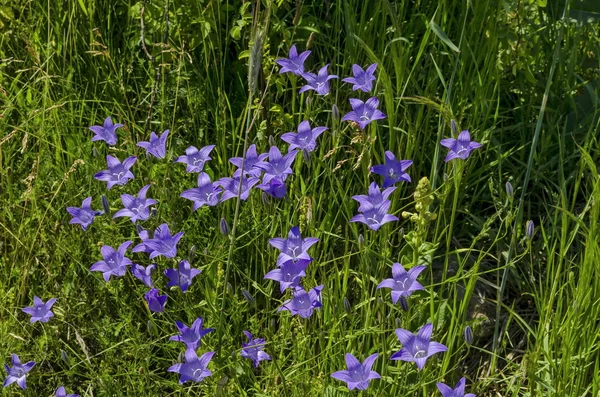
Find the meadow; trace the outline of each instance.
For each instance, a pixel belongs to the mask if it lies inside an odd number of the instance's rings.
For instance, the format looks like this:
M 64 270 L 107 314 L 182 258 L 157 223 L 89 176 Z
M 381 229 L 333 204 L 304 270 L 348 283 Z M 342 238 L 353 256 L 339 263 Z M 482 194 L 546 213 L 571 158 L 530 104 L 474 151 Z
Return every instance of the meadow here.
M 592 0 L 112 0 L 0 0 L 0 358 L 4 364 L 2 396 L 186 396 L 464 396 L 600 396 L 600 21 L 600 7 Z M 345 373 L 348 352 L 362 362 L 369 357 L 378 378 Z M 353 64 L 365 68 L 377 64 L 367 93 L 352 87 Z M 282 71 L 293 45 L 299 53 L 309 50 L 302 74 Z M 418 274 L 406 295 L 391 291 L 401 273 L 397 264 Z M 191 344 L 174 337 L 200 317 L 206 331 Z M 144 213 L 134 220 L 122 195 L 142 196 L 147 185 Z M 377 97 L 379 116 L 364 124 L 356 105 Z M 306 147 L 293 135 L 306 120 L 321 134 Z M 474 146 L 446 162 L 460 133 L 468 130 Z M 430 326 L 432 351 L 406 338 Z M 113 180 L 110 156 L 130 163 L 130 179 L 124 170 Z M 10 361 L 14 353 L 27 364 L 26 388 Z M 55 297 L 51 315 L 32 309 L 35 296 L 46 302 Z M 393 164 L 386 152 L 405 162 L 396 174 L 379 175 Z M 209 152 L 210 158 L 190 165 L 193 147 Z M 112 136 L 102 127 L 107 117 L 121 125 Z M 453 389 L 464 376 L 467 385 L 463 393 L 448 391 L 441 382 Z M 150 138 L 169 129 L 163 149 Z M 307 246 L 288 251 L 299 231 Z M 249 165 L 251 144 L 264 156 Z M 92 209 L 84 214 L 67 208 L 80 208 L 87 197 Z M 332 77 L 326 84 L 316 72 L 325 66 Z M 210 193 L 200 201 L 199 178 Z M 278 164 L 278 153 L 289 158 L 290 164 Z M 123 264 L 117 269 L 106 264 L 115 258 Z M 120 246 L 127 250 L 123 258 L 113 252 Z M 396 187 L 375 198 L 380 188 Z M 359 376 L 359 385 L 342 381 Z M 186 376 L 186 363 L 197 363 Z

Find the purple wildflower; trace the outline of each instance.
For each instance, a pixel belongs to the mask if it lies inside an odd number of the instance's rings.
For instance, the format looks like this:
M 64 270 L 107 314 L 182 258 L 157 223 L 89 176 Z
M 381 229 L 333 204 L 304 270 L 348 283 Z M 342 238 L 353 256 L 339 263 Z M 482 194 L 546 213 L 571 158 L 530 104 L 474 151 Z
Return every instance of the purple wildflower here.
M 279 73 L 282 74 L 288 72 L 290 72 L 296 75 L 301 76 L 304 72 L 304 63 L 312 51 L 307 50 L 298 55 L 295 44 L 290 49 L 288 58 L 282 58 L 275 60 L 281 67 Z
M 371 369 L 379 354 L 373 354 L 366 358 L 362 364 L 361 364 L 359 360 L 351 354 L 347 352 L 345 359 L 348 370 L 343 370 L 335 372 L 330 375 L 334 378 L 346 382 L 349 390 L 357 389 L 360 390 L 366 390 L 371 380 L 381 378 L 379 374 Z
M 379 206 L 386 201 L 389 196 L 397 187 L 388 187 L 382 192 L 378 184 L 373 181 L 369 187 L 368 195 L 356 195 L 351 197 L 358 202 L 359 206 L 358 211 L 363 212 Z
M 129 170 L 135 163 L 137 159 L 134 155 L 127 158 L 121 163 L 119 159 L 107 154 L 107 160 L 108 170 L 104 170 L 94 175 L 94 178 L 98 180 L 107 182 L 107 187 L 109 190 L 115 185 L 125 185 L 129 179 L 133 179 L 134 177 L 133 173 Z
M 286 183 L 282 182 L 280 178 L 272 178 L 269 182 L 261 184 L 256 186 L 257 188 L 262 190 L 271 196 L 280 199 L 286 196 L 287 188 Z
M 192 270 L 190 263 L 186 260 L 182 260 L 179 264 L 178 269 L 174 269 L 170 268 L 165 270 L 164 273 L 170 280 L 166 287 L 179 286 L 181 291 L 185 293 L 191 284 L 193 278 L 201 273 L 201 270 L 194 268 Z
M 383 185 L 383 189 L 393 185 L 398 182 L 402 181 L 411 182 L 411 178 L 405 171 L 412 165 L 413 161 L 409 160 L 397 160 L 391 151 L 385 151 L 385 163 L 371 167 L 371 172 L 381 175 L 385 177 Z
M 266 172 L 263 178 L 264 185 L 274 178 L 278 178 L 283 182 L 287 177 L 289 175 L 293 173 L 291 166 L 298 152 L 294 150 L 290 150 L 285 156 L 282 156 L 281 151 L 275 146 L 271 146 L 269 153 L 269 162 L 264 161 L 256 164 L 256 166 Z
M 144 297 L 148 305 L 149 310 L 153 312 L 164 312 L 165 306 L 167 299 L 167 295 L 159 295 L 159 289 L 153 288 L 144 295 Z
M 83 230 L 86 231 L 89 226 L 93 223 L 95 216 L 101 215 L 103 213 L 100 211 L 94 211 L 91 206 L 92 197 L 88 197 L 82 201 L 82 208 L 74 207 L 67 207 L 66 209 L 73 218 L 69 222 L 69 224 L 80 224 Z
M 140 232 L 140 237 L 142 237 L 143 242 L 135 246 L 132 250 L 132 252 L 146 252 L 150 254 L 148 258 L 152 259 L 161 255 L 167 258 L 174 258 L 177 252 L 177 244 L 183 235 L 183 232 L 179 232 L 173 235 L 171 235 L 168 225 L 165 222 L 156 228 L 152 239 L 148 238 L 145 239 Z
M 313 309 L 323 307 L 320 301 L 321 297 L 321 292 L 324 286 L 320 285 L 307 292 L 301 286 L 295 287 L 293 294 L 293 298 L 284 302 L 281 307 L 279 307 L 277 311 L 281 311 L 286 310 L 290 311 L 292 315 L 298 315 L 303 318 L 308 318 L 312 315 Z
M 166 142 L 168 135 L 170 131 L 167 128 L 160 137 L 154 132 L 151 132 L 149 143 L 148 141 L 141 141 L 137 143 L 137 146 L 144 148 L 148 154 L 160 159 L 164 158 L 166 154 Z
M 147 185 L 139 190 L 137 197 L 127 194 L 121 195 L 121 201 L 125 208 L 122 209 L 116 212 L 113 218 L 120 217 L 129 217 L 132 222 L 135 223 L 139 220 L 148 220 L 150 217 L 150 212 L 148 208 L 152 205 L 157 204 L 157 201 L 153 199 L 146 199 L 146 195 L 150 185 Z
M 242 342 L 242 347 L 241 356 L 252 360 L 254 365 L 254 369 L 258 367 L 260 361 L 265 360 L 271 360 L 271 358 L 268 354 L 263 351 L 265 343 L 265 340 L 261 338 L 254 338 L 250 332 L 244 330 L 242 331 L 249 341 L 246 343 Z
M 289 144 L 289 150 L 300 149 L 307 154 L 315 150 L 316 146 L 316 140 L 323 132 L 327 130 L 327 127 L 316 127 L 311 129 L 309 121 L 305 120 L 298 125 L 298 133 L 290 132 L 286 133 L 281 136 L 281 139 Z
M 168 372 L 175 372 L 180 374 L 180 378 L 179 383 L 182 384 L 188 381 L 201 382 L 204 378 L 212 375 L 212 372 L 206 368 L 216 352 L 209 352 L 205 353 L 199 358 L 194 350 L 188 348 L 185 353 L 185 363 L 179 363 L 172 366 L 168 369 Z
M 482 146 L 479 142 L 471 141 L 469 130 L 465 130 L 458 135 L 458 139 L 450 138 L 441 139 L 440 144 L 450 150 L 445 159 L 446 162 L 458 158 L 464 160 L 469 157 L 471 151 Z
M 386 118 L 386 115 L 376 108 L 379 106 L 379 101 L 376 97 L 372 97 L 365 102 L 355 98 L 350 98 L 349 100 L 353 110 L 343 116 L 342 121 L 350 120 L 358 123 L 361 129 L 364 129 L 367 125 L 373 121 Z
M 294 261 L 303 260 L 312 260 L 312 259 L 307 252 L 310 247 L 319 241 L 319 238 L 309 237 L 302 239 L 299 227 L 295 226 L 289 231 L 287 239 L 277 237 L 269 240 L 270 245 L 281 251 L 277 260 L 277 266 L 281 266 L 286 262 L 290 260 Z
M 50 299 L 45 303 L 38 297 L 34 295 L 34 305 L 32 306 L 23 308 L 22 311 L 32 316 L 30 320 L 31 323 L 34 323 L 38 321 L 43 322 L 48 322 L 54 315 L 52 311 L 50 310 L 56 301 L 58 299 L 54 298 Z
M 147 286 L 151 288 L 153 287 L 152 274 L 156 270 L 156 265 L 152 264 L 146 267 L 133 263 L 132 266 L 132 272 L 135 277 L 142 282 Z
M 208 175 L 204 172 L 200 172 L 197 181 L 198 187 L 190 189 L 184 191 L 180 196 L 189 200 L 193 201 L 193 212 L 205 205 L 210 206 L 214 206 L 218 204 L 219 200 L 219 194 L 221 190 L 218 186 L 217 182 L 213 183 Z
M 463 376 L 459 381 L 454 389 L 453 389 L 445 384 L 440 382 L 436 383 L 438 388 L 443 397 L 476 397 L 475 394 L 469 393 L 465 394 L 465 388 L 466 380 Z
M 329 84 L 329 80 L 338 78 L 338 75 L 328 75 L 328 71 L 329 63 L 320 69 L 317 75 L 308 72 L 301 75 L 306 79 L 308 84 L 301 87 L 299 93 L 301 94 L 306 91 L 311 90 L 315 90 L 318 95 L 325 95 L 329 94 L 330 90 Z
M 21 364 L 19 357 L 15 354 L 12 354 L 12 368 L 5 364 L 4 365 L 5 369 L 8 374 L 7 378 L 4 380 L 3 387 L 6 387 L 15 382 L 16 382 L 21 389 L 26 389 L 26 375 L 33 367 L 36 363 L 32 361 L 28 362 L 25 364 Z
M 432 324 L 426 324 L 420 329 L 416 335 L 404 329 L 399 328 L 395 331 L 398 338 L 403 345 L 402 349 L 391 356 L 391 360 L 400 360 L 410 362 L 415 362 L 420 371 L 423 368 L 427 359 L 433 355 L 438 353 L 447 351 L 447 347 L 440 343 L 430 341 L 432 334 L 433 327 Z
M 360 90 L 366 92 L 370 92 L 373 87 L 373 82 L 377 78 L 373 75 L 378 64 L 374 63 L 369 66 L 366 71 L 362 69 L 359 65 L 355 64 L 352 67 L 354 77 L 350 77 L 342 79 L 343 82 L 347 82 L 353 84 L 353 91 Z
M 147 246 L 145 244 L 146 241 L 150 240 L 149 234 L 147 230 L 143 229 L 139 224 L 135 226 L 137 226 L 140 239 L 141 237 L 142 243 L 136 245 L 131 251 L 135 253 L 140 252 L 144 252 L 149 254 L 153 252 L 153 250 Z
M 244 172 L 245 176 L 260 177 L 262 173 L 262 170 L 256 166 L 256 164 L 264 161 L 268 157 L 268 153 L 257 154 L 256 145 L 252 144 L 253 145 L 249 146 L 246 152 L 245 158 L 241 157 L 235 157 L 228 160 L 238 168 L 233 175 L 235 177 L 239 177 L 241 174 L 242 163 L 243 164 Z
M 203 329 L 203 321 L 202 317 L 198 317 L 193 323 L 191 327 L 186 326 L 184 323 L 177 321 L 175 322 L 180 334 L 172 336 L 168 340 L 185 343 L 186 349 L 191 349 L 195 351 L 198 349 L 201 343 L 201 338 L 215 329 L 209 328 Z
M 239 176 L 241 177 L 226 178 L 222 178 L 215 183 L 224 188 L 224 190 L 221 196 L 221 202 L 225 201 L 232 198 L 237 198 L 241 183 L 241 191 L 240 198 L 243 202 L 248 198 L 250 194 L 251 188 L 259 182 L 259 179 L 254 177 L 249 177 Z
M 394 263 L 392 269 L 392 278 L 383 280 L 377 287 L 377 289 L 382 288 L 390 288 L 393 303 L 396 304 L 401 297 L 407 298 L 415 291 L 424 289 L 422 285 L 418 282 L 416 280 L 419 275 L 426 267 L 424 266 L 417 266 L 412 268 L 407 272 L 400 263 Z
M 350 222 L 360 222 L 365 224 L 371 229 L 376 231 L 384 224 L 393 221 L 398 221 L 399 219 L 395 216 L 387 213 L 391 204 L 390 202 L 386 200 L 381 205 L 366 210 L 362 213 L 358 214 L 351 218 Z
M 56 391 L 55 397 L 79 397 L 79 394 L 67 394 L 64 386 L 60 386 Z
M 301 259 L 296 261 L 290 260 L 286 261 L 279 267 L 267 273 L 263 278 L 274 280 L 280 282 L 280 292 L 283 293 L 288 288 L 294 288 L 299 286 L 300 278 L 306 276 L 305 270 L 309 264 L 311 260 Z
M 195 147 L 191 146 L 186 149 L 186 155 L 179 156 L 175 162 L 186 163 L 186 172 L 190 173 L 195 172 L 202 172 L 204 166 L 207 161 L 211 160 L 209 154 L 215 147 L 215 145 L 209 145 L 204 147 L 199 150 Z
M 104 121 L 103 126 L 94 125 L 88 128 L 95 134 L 91 141 L 97 141 L 101 140 L 105 141 L 108 145 L 113 146 L 117 144 L 117 138 L 116 129 L 123 126 L 123 124 L 113 124 L 111 117 L 109 115 Z
M 112 247 L 105 245 L 101 247 L 101 253 L 104 260 L 97 262 L 91 266 L 90 270 L 102 272 L 104 280 L 108 282 L 111 275 L 118 277 L 125 275 L 128 266 L 132 264 L 131 260 L 125 257 L 125 254 L 127 250 L 132 243 L 132 241 L 126 241 L 120 245 L 116 251 Z

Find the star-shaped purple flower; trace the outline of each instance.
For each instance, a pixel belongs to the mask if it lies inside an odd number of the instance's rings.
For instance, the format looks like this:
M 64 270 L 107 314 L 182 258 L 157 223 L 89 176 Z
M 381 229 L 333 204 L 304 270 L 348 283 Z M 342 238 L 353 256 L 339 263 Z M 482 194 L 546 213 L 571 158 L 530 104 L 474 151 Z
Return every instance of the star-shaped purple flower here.
M 299 92 L 301 94 L 306 91 L 311 90 L 315 90 L 318 95 L 325 95 L 329 94 L 330 90 L 329 84 L 329 80 L 338 78 L 338 75 L 328 75 L 328 71 L 329 63 L 320 69 L 317 75 L 308 72 L 301 75 L 307 80 L 307 84 L 302 87 Z
M 160 137 L 154 132 L 151 132 L 150 139 L 149 141 L 139 141 L 136 145 L 145 149 L 147 153 L 157 158 L 162 159 L 166 156 L 166 143 L 170 130 L 167 129 L 162 133 Z
M 304 72 L 304 63 L 312 51 L 307 50 L 298 55 L 297 50 L 294 44 L 290 49 L 288 58 L 282 58 L 275 60 L 281 67 L 279 73 L 282 74 L 288 72 L 290 72 L 296 75 L 301 76 Z
M 286 183 L 282 182 L 280 178 L 272 178 L 269 182 L 257 185 L 256 187 L 262 190 L 269 195 L 276 198 L 280 199 L 285 197 L 287 193 L 287 188 Z
M 212 375 L 212 372 L 206 368 L 211 360 L 215 352 L 209 352 L 205 353 L 199 358 L 194 350 L 188 348 L 185 353 L 185 363 L 179 363 L 172 366 L 168 369 L 168 372 L 175 372 L 180 374 L 180 378 L 179 383 L 182 384 L 188 381 L 201 382 L 204 378 Z
M 185 343 L 186 349 L 191 349 L 195 351 L 198 349 L 201 343 L 201 338 L 215 329 L 209 328 L 203 329 L 203 321 L 202 317 L 198 317 L 193 323 L 191 327 L 186 326 L 184 323 L 177 321 L 175 322 L 180 334 L 172 336 L 168 340 Z
M 215 147 L 215 145 L 209 145 L 204 147 L 199 150 L 195 147 L 191 146 L 186 149 L 186 155 L 179 156 L 176 161 L 182 163 L 186 164 L 186 172 L 190 173 L 195 172 L 202 172 L 204 166 L 206 162 L 212 159 L 209 154 Z
M 113 218 L 122 217 L 129 217 L 132 222 L 135 223 L 139 220 L 144 221 L 150 218 L 149 206 L 159 203 L 153 199 L 147 199 L 146 195 L 150 185 L 147 185 L 139 190 L 137 197 L 127 194 L 121 195 L 121 201 L 125 208 L 122 209 L 116 212 Z
M 316 146 L 316 140 L 323 132 L 327 130 L 327 127 L 316 127 L 311 129 L 309 121 L 305 120 L 298 125 L 298 133 L 290 132 L 286 133 L 281 136 L 281 139 L 289 144 L 289 150 L 300 149 L 307 154 L 315 150 Z
M 407 272 L 400 263 L 394 263 L 392 269 L 392 278 L 383 280 L 377 287 L 377 289 L 382 288 L 389 288 L 392 290 L 391 294 L 393 303 L 396 304 L 401 297 L 407 298 L 415 291 L 424 289 L 422 285 L 418 282 L 416 280 L 419 275 L 426 267 L 424 266 L 417 266 L 412 268 Z
M 274 280 L 280 282 L 280 292 L 283 293 L 288 288 L 293 288 L 298 287 L 302 276 L 306 276 L 305 270 L 309 264 L 311 260 L 301 259 L 296 261 L 290 260 L 286 261 L 279 267 L 267 273 L 263 278 Z
M 371 369 L 379 354 L 373 354 L 366 358 L 362 364 L 356 357 L 347 352 L 345 359 L 348 370 L 343 370 L 335 372 L 330 375 L 334 378 L 346 382 L 349 390 L 357 389 L 360 390 L 366 390 L 371 380 L 381 378 L 379 374 Z
M 23 308 L 22 311 L 30 315 L 31 317 L 30 322 L 34 323 L 38 321 L 46 323 L 51 319 L 54 315 L 51 309 L 57 299 L 55 298 L 50 299 L 45 303 L 38 297 L 34 295 L 34 305 L 32 306 Z
M 465 130 L 459 134 L 458 139 L 450 138 L 441 139 L 440 144 L 450 150 L 445 159 L 446 162 L 458 158 L 464 160 L 469 157 L 471 151 L 482 146 L 479 142 L 471 141 L 469 130 Z
M 91 266 L 90 270 L 102 272 L 104 280 L 108 282 L 111 275 L 118 277 L 125 275 L 128 266 L 132 264 L 131 260 L 125 257 L 125 254 L 127 250 L 132 243 L 132 241 L 126 241 L 120 245 L 116 251 L 112 247 L 105 245 L 101 247 L 101 253 L 104 260 L 97 262 Z
M 142 237 L 143 242 L 135 246 L 132 250 L 132 252 L 146 252 L 150 254 L 148 258 L 153 259 L 161 255 L 167 258 L 174 258 L 177 252 L 177 244 L 183 235 L 183 232 L 179 232 L 173 235 L 171 235 L 168 225 L 164 223 L 156 228 L 152 239 L 147 238 L 147 231 L 144 237 L 140 232 L 140 237 Z
M 67 207 L 66 209 L 73 218 L 69 222 L 69 224 L 80 224 L 83 230 L 86 231 L 89 226 L 93 223 L 95 217 L 104 213 L 101 211 L 94 211 L 91 206 L 92 197 L 88 197 L 82 201 L 82 208 L 74 207 Z
M 153 288 L 144 295 L 144 297 L 148 305 L 149 310 L 153 312 L 163 312 L 165 308 L 166 300 L 167 302 L 167 295 L 159 295 L 159 289 Z
M 135 277 L 142 282 L 147 286 L 151 288 L 153 287 L 152 274 L 156 270 L 156 265 L 152 264 L 146 267 L 133 263 L 132 266 L 132 272 Z
M 256 167 L 256 164 L 264 161 L 268 157 L 268 153 L 257 154 L 256 145 L 252 144 L 253 145 L 249 146 L 246 152 L 245 158 L 241 157 L 236 157 L 229 159 L 229 162 L 236 166 L 237 168 L 233 175 L 235 177 L 239 177 L 241 174 L 242 163 L 243 164 L 244 172 L 245 176 L 250 176 L 258 178 L 260 177 L 263 171 L 260 168 Z
M 113 124 L 111 117 L 109 115 L 104 121 L 103 126 L 94 125 L 88 128 L 95 134 L 91 141 L 105 141 L 109 145 L 114 146 L 117 142 L 117 138 L 116 129 L 123 126 L 123 124 Z
M 476 397 L 475 394 L 469 393 L 465 394 L 465 390 L 466 380 L 463 376 L 459 381 L 454 389 L 453 389 L 445 384 L 440 382 L 437 383 L 438 390 L 439 390 L 443 397 Z
M 241 356 L 252 360 L 254 365 L 254 369 L 258 367 L 260 361 L 265 360 L 271 360 L 271 358 L 268 354 L 263 351 L 265 343 L 265 340 L 261 338 L 254 338 L 250 332 L 244 330 L 243 333 L 248 339 L 248 343 L 242 342 L 242 347 Z
M 205 205 L 210 206 L 216 206 L 219 202 L 219 194 L 221 190 L 217 182 L 213 183 L 207 173 L 202 172 L 199 173 L 197 183 L 199 187 L 190 189 L 184 191 L 180 196 L 193 202 L 193 212 Z
M 358 222 L 366 224 L 369 228 L 376 231 L 384 224 L 393 221 L 398 221 L 399 219 L 395 216 L 387 213 L 391 204 L 387 199 L 378 206 L 370 208 L 366 210 L 362 213 L 358 214 L 351 218 L 350 222 Z
M 435 342 L 431 342 L 432 332 L 433 328 L 432 324 L 426 324 L 420 329 L 416 335 L 404 329 L 396 329 L 396 334 L 403 346 L 401 350 L 395 353 L 391 357 L 392 360 L 400 360 L 410 362 L 415 362 L 420 371 L 423 368 L 427 359 L 428 358 L 435 354 L 447 351 L 447 347 L 440 343 Z
M 279 178 L 283 183 L 288 176 L 293 173 L 291 166 L 298 152 L 294 150 L 290 150 L 285 156 L 282 156 L 281 151 L 275 146 L 271 146 L 269 153 L 269 162 L 263 161 L 255 165 L 266 173 L 263 177 L 263 183 L 267 183 L 274 178 Z
M 277 260 L 277 266 L 281 266 L 286 262 L 290 260 L 294 261 L 303 260 L 312 260 L 312 259 L 307 252 L 310 247 L 319 241 L 319 238 L 309 237 L 302 239 L 299 227 L 295 226 L 289 231 L 287 240 L 279 237 L 270 239 L 269 244 L 277 249 L 281 251 Z
M 411 178 L 405 171 L 412 165 L 413 161 L 411 160 L 397 160 L 394 154 L 390 151 L 385 151 L 385 163 L 371 167 L 370 171 L 380 175 L 384 176 L 383 189 L 393 185 L 398 182 L 402 181 L 411 182 Z
M 365 102 L 355 98 L 350 98 L 349 100 L 353 110 L 343 116 L 342 121 L 353 121 L 359 124 L 360 128 L 364 129 L 367 125 L 373 121 L 386 118 L 386 115 L 377 109 L 379 105 L 379 101 L 376 97 L 372 97 Z
M 107 161 L 108 169 L 95 174 L 94 178 L 98 180 L 107 182 L 107 187 L 109 190 L 115 185 L 125 185 L 129 179 L 133 179 L 134 177 L 133 173 L 129 170 L 135 163 L 137 159 L 136 156 L 131 156 L 127 158 L 121 163 L 119 159 L 107 154 Z
M 293 298 L 284 302 L 281 307 L 278 308 L 277 312 L 286 310 L 291 312 L 292 315 L 298 315 L 303 318 L 309 318 L 312 314 L 314 309 L 322 307 L 320 300 L 321 298 L 321 292 L 324 286 L 325 285 L 320 285 L 307 292 L 300 286 L 296 287 L 293 293 Z
M 250 196 L 251 188 L 259 182 L 259 179 L 254 177 L 246 177 L 242 176 L 240 177 L 226 178 L 222 178 L 218 181 L 216 183 L 224 189 L 221 198 L 221 202 L 225 201 L 232 198 L 237 198 L 239 189 L 241 183 L 241 189 L 240 200 L 245 201 Z
M 390 195 L 397 187 L 389 187 L 381 191 L 380 187 L 374 182 L 372 182 L 369 187 L 368 195 L 356 195 L 351 197 L 358 202 L 359 206 L 358 211 L 363 212 L 374 208 L 380 206 L 383 202 L 387 201 L 387 199 Z
M 170 280 L 166 287 L 179 286 L 181 291 L 185 293 L 191 284 L 194 277 L 200 274 L 201 270 L 195 268 L 191 268 L 190 264 L 187 260 L 183 260 L 178 264 L 178 269 L 174 269 L 170 268 L 165 270 L 164 273 Z
M 33 367 L 36 363 L 33 361 L 28 362 L 25 364 L 21 364 L 19 357 L 15 354 L 12 354 L 12 368 L 5 364 L 4 365 L 5 369 L 8 374 L 7 378 L 4 380 L 3 387 L 6 387 L 15 382 L 16 382 L 19 387 L 24 390 L 26 389 L 26 375 Z
M 64 386 L 60 386 L 56 391 L 55 397 L 79 397 L 79 394 L 67 394 Z
M 377 78 L 373 75 L 378 64 L 374 63 L 369 66 L 366 71 L 362 69 L 359 65 L 355 64 L 352 67 L 354 77 L 350 77 L 342 79 L 343 82 L 347 82 L 353 84 L 353 91 L 360 90 L 366 92 L 370 92 L 373 87 L 373 82 Z

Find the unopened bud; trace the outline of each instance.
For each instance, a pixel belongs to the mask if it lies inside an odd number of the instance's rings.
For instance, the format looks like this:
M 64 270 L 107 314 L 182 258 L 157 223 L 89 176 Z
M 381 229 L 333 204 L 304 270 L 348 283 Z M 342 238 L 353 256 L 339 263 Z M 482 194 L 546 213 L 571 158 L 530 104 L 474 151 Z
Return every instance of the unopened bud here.
M 220 230 L 222 234 L 226 236 L 229 234 L 230 230 L 229 231 L 229 226 L 225 218 L 222 218 L 220 221 Z
M 364 236 L 361 234 L 359 234 L 358 239 L 358 243 L 360 247 L 361 245 L 361 248 L 364 244 Z
M 351 311 L 352 307 L 350 302 L 347 297 L 344 297 L 343 302 L 344 308 L 347 313 L 349 313 Z
M 69 363 L 69 358 L 67 354 L 64 350 L 61 349 L 61 358 L 64 363 L 67 364 Z
M 306 102 L 306 106 L 309 107 L 310 107 L 311 103 L 311 97 L 309 96 L 307 96 L 305 102 Z
M 403 297 L 401 297 L 400 300 L 400 304 L 403 311 L 407 312 L 409 309 L 409 305 L 407 299 Z
M 339 108 L 338 108 L 336 104 L 335 103 L 332 107 L 332 117 L 337 120 L 339 120 L 340 116 Z
M 533 221 L 532 220 L 528 220 L 526 226 L 526 236 L 528 240 L 532 240 L 534 234 L 534 230 L 535 226 Z
M 512 199 L 514 196 L 514 191 L 513 187 L 511 183 L 507 181 L 505 187 L 507 196 Z
M 465 342 L 469 345 L 471 345 L 473 342 L 473 332 L 470 326 L 466 326 L 464 330 L 464 336 Z
M 142 226 L 138 224 L 136 224 L 136 229 L 138 233 L 138 235 L 142 233 L 144 230 Z
M 242 289 L 242 294 L 245 300 L 252 306 L 254 306 L 256 302 L 255 301 L 255 300 L 251 294 L 250 292 L 245 289 Z
M 275 146 L 275 141 L 273 136 L 271 134 L 268 139 L 268 142 L 270 146 Z
M 110 207 L 110 205 L 108 200 L 106 196 L 102 195 L 101 197 L 101 201 L 103 209 L 105 214 L 109 217 L 111 216 Z
M 451 127 L 452 131 L 455 136 L 458 134 L 458 128 L 456 123 L 455 120 L 451 120 Z
M 96 147 L 93 147 L 92 152 L 94 157 L 100 157 L 100 153 L 98 151 Z

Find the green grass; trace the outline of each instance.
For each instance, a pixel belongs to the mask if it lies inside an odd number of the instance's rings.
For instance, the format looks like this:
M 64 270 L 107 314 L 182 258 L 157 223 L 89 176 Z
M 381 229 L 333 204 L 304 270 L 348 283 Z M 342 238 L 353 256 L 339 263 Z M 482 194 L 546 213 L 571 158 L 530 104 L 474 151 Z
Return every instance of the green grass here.
M 84 396 L 177 396 L 181 395 L 262 396 L 355 396 L 329 374 L 343 368 L 346 351 L 361 358 L 380 352 L 375 368 L 383 378 L 372 382 L 363 396 L 436 396 L 436 381 L 453 385 L 465 375 L 469 391 L 481 396 L 600 396 L 600 271 L 599 80 L 600 54 L 598 11 L 591 2 L 495 1 L 410 0 L 249 1 L 121 0 L 9 1 L 0 1 L 0 358 L 8 364 L 11 352 L 36 363 L 23 392 L 14 385 L 1 391 L 3 396 L 48 396 L 61 385 Z M 136 192 L 150 182 L 149 196 L 158 200 L 157 215 L 142 224 L 149 230 L 166 221 L 174 231 L 185 231 L 177 256 L 204 270 L 186 294 L 159 286 L 170 295 L 165 313 L 150 314 L 142 297 L 147 289 L 130 275 L 106 283 L 89 267 L 100 258 L 100 245 L 140 239 L 128 219 L 98 217 L 86 233 L 69 222 L 66 206 L 79 206 L 88 195 L 99 210 L 101 194 L 108 197 L 113 213 L 121 207 L 120 194 Z M 189 146 L 217 145 L 207 168 L 212 179 L 231 175 L 233 168 L 227 161 L 253 142 L 265 152 L 271 135 L 281 148 L 280 134 L 294 130 L 303 119 L 328 127 L 309 162 L 299 159 L 285 200 L 264 202 L 257 190 L 246 203 L 233 200 L 195 212 L 179 194 L 197 181 L 173 160 Z M 330 96 L 297 95 L 303 81 L 279 74 L 275 59 L 286 55 L 291 44 L 313 50 L 307 64 L 310 71 L 330 62 L 330 73 L 347 77 L 353 64 L 378 63 L 375 93 L 387 118 L 360 131 L 332 117 L 333 104 L 345 115 L 350 97 L 368 98 L 334 79 Z M 319 237 L 304 284 L 309 288 L 324 283 L 323 306 L 308 321 L 275 311 L 284 299 L 276 283 L 262 278 L 275 264 L 277 254 L 267 242 L 298 224 L 305 236 Z M 414 162 L 409 172 L 414 182 L 400 185 L 392 196 L 392 212 L 402 219 L 374 232 L 349 221 L 358 208 L 350 196 L 365 193 L 371 181 L 382 182 L 369 173 L 369 166 L 382 163 L 385 149 Z M 178 385 L 178 375 L 166 372 L 184 349 L 167 338 L 176 333 L 175 320 L 189 323 L 200 316 L 217 331 L 205 337 L 199 352 L 219 351 L 210 365 L 213 375 L 199 384 Z M 388 359 L 401 347 L 393 331 L 400 327 L 415 331 L 428 321 L 434 324 L 434 340 L 447 344 L 449 352 L 435 356 L 420 373 L 414 365 Z M 426 289 L 412 296 L 408 313 L 393 305 L 388 291 L 375 289 L 399 260 L 407 267 L 422 263 L 429 266 L 419 279 Z M 466 162 L 444 163 L 439 139 L 450 136 L 451 118 L 483 144 Z M 136 154 L 135 180 L 107 192 L 105 184 L 93 179 L 109 153 L 121 158 Z M 258 370 L 239 355 L 244 329 L 266 339 L 272 362 L 262 362 Z M 116 148 L 92 142 L 89 127 L 109 116 L 123 125 Z M 58 298 L 52 322 L 31 324 L 21 308 L 31 305 L 34 296 Z M 148 159 L 135 143 L 170 128 L 167 160 Z M 414 194 L 421 178 L 429 177 L 432 202 L 419 205 Z M 465 344 L 462 333 L 467 324 L 475 331 L 474 345 Z M 219 232 L 219 220 L 225 217 L 234 233 L 227 237 Z M 536 222 L 533 240 L 525 239 L 525 221 Z M 158 259 L 160 274 L 176 260 Z M 132 254 L 134 262 L 148 264 L 147 255 Z M 507 180 L 514 186 L 514 198 L 504 193 Z M 255 298 L 251 303 L 243 299 L 244 288 Z M 412 220 L 401 216 L 405 212 L 417 214 Z

